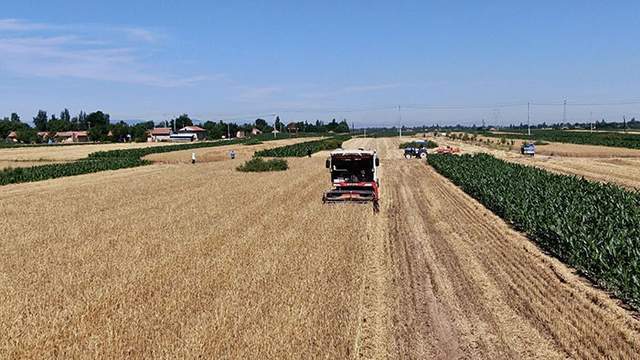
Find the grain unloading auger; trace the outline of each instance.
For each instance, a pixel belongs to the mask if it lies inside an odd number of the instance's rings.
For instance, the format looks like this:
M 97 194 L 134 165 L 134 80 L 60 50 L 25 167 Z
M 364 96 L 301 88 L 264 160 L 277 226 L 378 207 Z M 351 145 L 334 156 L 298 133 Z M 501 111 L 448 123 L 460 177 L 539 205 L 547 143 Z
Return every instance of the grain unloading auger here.
M 323 194 L 323 203 L 327 204 L 346 203 L 372 203 L 374 212 L 379 212 L 379 182 L 377 168 L 379 165 L 379 159 L 375 151 L 368 151 L 363 149 L 353 150 L 345 150 L 339 149 L 330 153 L 330 157 L 326 161 L 326 166 L 330 171 L 333 188 Z

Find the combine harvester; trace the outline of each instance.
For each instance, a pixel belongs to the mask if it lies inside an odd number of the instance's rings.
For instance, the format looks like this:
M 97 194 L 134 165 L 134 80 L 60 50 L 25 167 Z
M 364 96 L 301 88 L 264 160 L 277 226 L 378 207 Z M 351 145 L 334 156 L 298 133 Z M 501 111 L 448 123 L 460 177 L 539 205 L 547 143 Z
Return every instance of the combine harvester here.
M 357 150 L 347 150 L 339 149 L 330 153 L 330 157 L 326 161 L 326 166 L 330 171 L 333 188 L 323 194 L 323 204 L 348 203 L 372 203 L 374 213 L 379 212 L 379 182 L 377 168 L 379 165 L 379 159 L 376 152 L 371 150 L 365 150 L 361 148 Z

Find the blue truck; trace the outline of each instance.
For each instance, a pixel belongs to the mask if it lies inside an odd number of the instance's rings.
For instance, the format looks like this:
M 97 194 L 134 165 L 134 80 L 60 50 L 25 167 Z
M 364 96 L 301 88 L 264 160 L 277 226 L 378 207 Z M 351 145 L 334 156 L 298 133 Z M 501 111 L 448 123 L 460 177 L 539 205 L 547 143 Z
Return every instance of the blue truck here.
M 524 143 L 521 147 L 521 154 L 524 155 L 534 156 L 535 154 L 535 145 L 532 143 Z

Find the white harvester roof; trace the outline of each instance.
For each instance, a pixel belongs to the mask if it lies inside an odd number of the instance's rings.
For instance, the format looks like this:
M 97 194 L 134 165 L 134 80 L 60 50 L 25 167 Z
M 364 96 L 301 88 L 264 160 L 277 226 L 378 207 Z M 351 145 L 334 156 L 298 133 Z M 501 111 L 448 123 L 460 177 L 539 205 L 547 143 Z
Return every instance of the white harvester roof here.
M 376 151 L 372 150 L 356 149 L 336 149 L 329 154 L 332 155 L 372 155 L 376 154 Z

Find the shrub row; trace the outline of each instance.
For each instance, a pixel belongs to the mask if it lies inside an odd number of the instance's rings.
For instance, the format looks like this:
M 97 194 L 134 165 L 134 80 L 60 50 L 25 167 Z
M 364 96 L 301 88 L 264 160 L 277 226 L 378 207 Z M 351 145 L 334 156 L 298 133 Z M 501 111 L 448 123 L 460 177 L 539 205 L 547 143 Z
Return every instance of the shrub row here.
M 429 164 L 499 216 L 511 223 L 517 229 L 524 232 L 544 249 L 577 269 L 582 273 L 636 307 L 640 306 L 640 193 L 627 191 L 613 185 L 596 183 L 573 176 L 553 174 L 537 168 L 505 162 L 486 154 L 456 156 L 434 155 L 428 158 Z
M 423 143 L 412 141 L 413 142 L 409 142 L 401 143 L 399 146 L 400 149 L 410 148 L 420 148 L 423 144 Z M 427 148 L 430 149 L 437 148 L 438 146 L 439 145 L 435 142 L 431 140 L 427 140 L 426 145 Z
M 87 159 L 79 160 L 74 162 L 58 164 L 50 164 L 30 167 L 18 168 L 12 168 L 0 170 L 0 185 L 4 185 L 18 183 L 39 181 L 56 178 L 97 172 L 111 170 L 134 167 L 145 165 L 151 162 L 137 158 L 108 158 L 110 159 L 92 160 Z
M 162 146 L 154 146 L 132 149 L 127 149 L 104 151 L 100 151 L 92 153 L 88 156 L 89 159 L 110 158 L 125 158 L 129 157 L 134 158 L 141 158 L 149 154 L 162 153 L 185 150 L 220 146 L 238 144 L 248 140 L 229 140 L 227 141 L 201 142 L 196 142 L 184 144 L 177 144 Z
M 307 156 L 308 152 L 314 153 L 319 151 L 336 149 L 341 147 L 343 142 L 349 140 L 351 136 L 345 135 L 342 135 L 331 138 L 306 142 L 269 149 L 259 151 L 255 153 L 255 156 L 268 157 L 302 157 Z
M 272 159 L 266 160 L 259 157 L 255 157 L 241 165 L 236 168 L 238 171 L 249 172 L 255 172 L 278 171 L 283 171 L 288 169 L 288 164 L 286 160 L 282 159 Z

